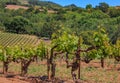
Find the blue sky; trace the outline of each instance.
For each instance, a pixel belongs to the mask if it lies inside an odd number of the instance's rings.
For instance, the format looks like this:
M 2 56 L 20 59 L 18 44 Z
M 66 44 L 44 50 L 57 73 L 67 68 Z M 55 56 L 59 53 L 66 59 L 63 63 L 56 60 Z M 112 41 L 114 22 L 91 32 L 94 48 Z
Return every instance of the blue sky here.
M 84 7 L 88 4 L 92 4 L 93 6 L 93 7 L 97 5 L 101 2 L 105 2 L 112 6 L 118 6 L 119 5 L 120 7 L 120 0 L 46 0 L 47 1 L 51 1 L 59 4 L 63 6 L 71 4 L 74 4 L 80 7 Z M 45 1 L 45 0 L 44 0 L 44 1 Z

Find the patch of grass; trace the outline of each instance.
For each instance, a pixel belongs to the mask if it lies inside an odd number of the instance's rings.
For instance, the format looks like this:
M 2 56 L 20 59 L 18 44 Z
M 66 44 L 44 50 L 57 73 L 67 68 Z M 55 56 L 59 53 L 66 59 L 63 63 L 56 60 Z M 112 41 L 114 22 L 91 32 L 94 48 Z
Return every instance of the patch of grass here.
M 28 72 L 28 74 L 32 75 L 37 76 L 47 75 L 47 66 L 45 65 L 33 64 L 31 65 L 30 66 Z

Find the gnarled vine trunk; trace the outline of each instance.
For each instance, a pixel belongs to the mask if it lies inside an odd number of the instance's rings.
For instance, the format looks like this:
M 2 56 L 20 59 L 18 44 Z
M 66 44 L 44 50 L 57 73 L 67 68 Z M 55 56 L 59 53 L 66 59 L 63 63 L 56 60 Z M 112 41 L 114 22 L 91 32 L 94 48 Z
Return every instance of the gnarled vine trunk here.
M 58 45 L 54 46 L 55 47 L 51 48 L 50 59 L 48 55 L 47 56 L 47 68 L 48 80 L 54 79 L 55 76 L 56 64 L 57 63 L 53 62 L 53 59 L 59 54 L 65 53 L 63 52 L 56 52 L 55 54 L 54 50 L 57 46 Z M 51 72 L 50 73 L 50 71 L 51 71 Z
M 3 73 L 6 74 L 7 74 L 8 70 L 8 68 L 9 62 L 7 61 L 3 61 Z
M 56 65 L 57 64 L 53 63 L 54 53 L 53 54 L 54 49 L 58 46 L 53 46 L 55 47 L 51 48 L 50 57 L 50 59 L 48 53 L 47 55 L 47 68 L 48 80 L 51 80 L 51 77 L 53 79 L 55 75 L 55 69 Z M 50 71 L 51 71 L 51 72 L 50 73 Z
M 37 57 L 35 56 L 32 57 L 28 60 L 22 59 L 21 62 L 21 76 L 25 76 L 27 74 L 29 65 L 30 65 L 32 61 L 35 61 L 33 60 Z
M 30 64 L 31 63 L 27 64 L 29 63 L 23 60 L 21 63 L 21 76 L 25 76 L 26 75 L 28 71 L 28 67 Z
M 51 72 L 51 78 L 54 78 L 55 76 L 56 65 L 57 64 L 53 63 L 51 65 L 51 70 L 52 74 Z

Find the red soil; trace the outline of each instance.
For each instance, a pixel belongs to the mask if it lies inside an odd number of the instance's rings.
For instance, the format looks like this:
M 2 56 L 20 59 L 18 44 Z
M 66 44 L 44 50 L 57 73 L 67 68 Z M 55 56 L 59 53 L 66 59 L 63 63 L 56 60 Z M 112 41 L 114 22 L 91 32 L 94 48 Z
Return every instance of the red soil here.
M 30 82 L 23 81 L 16 78 L 10 78 L 0 77 L 0 83 L 28 83 Z
M 16 10 L 21 8 L 24 9 L 28 9 L 28 7 L 16 5 L 6 5 L 6 9 Z

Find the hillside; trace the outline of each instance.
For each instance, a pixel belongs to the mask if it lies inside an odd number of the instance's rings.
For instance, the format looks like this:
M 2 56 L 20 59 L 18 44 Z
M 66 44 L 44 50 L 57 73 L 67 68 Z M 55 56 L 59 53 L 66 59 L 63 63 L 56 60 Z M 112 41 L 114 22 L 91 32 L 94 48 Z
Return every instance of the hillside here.
M 19 2 L 14 2 L 14 4 L 10 2 L 6 2 L 1 0 L 1 1 L 6 3 L 7 4 L 2 4 L 0 5 L 6 5 L 6 9 L 7 8 L 11 10 L 6 10 L 4 6 L 1 7 L 0 18 L 0 30 L 3 31 L 16 33 L 17 32 L 21 32 L 21 34 L 28 34 L 35 35 L 41 38 L 42 37 L 48 37 L 49 39 L 53 36 L 51 35 L 62 28 L 62 27 L 67 28 L 76 33 L 82 34 L 83 37 L 85 42 L 87 42 L 87 39 L 83 36 L 88 36 L 87 34 L 83 34 L 87 32 L 85 31 L 90 31 L 97 30 L 97 28 L 98 26 L 105 27 L 106 30 L 110 38 L 114 37 L 114 35 L 119 26 L 120 18 L 120 14 L 119 5 L 118 7 L 106 6 L 109 4 L 105 3 L 102 3 L 102 5 L 97 4 L 96 8 L 91 6 L 87 8 L 88 7 L 84 8 L 78 7 L 77 6 L 73 4 L 63 7 L 58 4 L 52 2 L 46 1 L 30 0 L 31 1 L 35 1 L 33 2 L 28 2 L 28 0 L 25 0 L 25 2 L 23 0 L 19 0 L 22 3 L 20 4 L 16 4 Z M 16 10 L 20 8 L 27 9 L 25 10 Z M 102 8 L 105 4 L 106 8 Z M 22 4 L 24 3 L 28 3 L 27 5 Z M 37 4 L 36 1 L 37 1 L 39 2 Z M 8 0 L 7 0 L 5 1 L 10 1 Z
M 56 3 L 49 1 L 45 1 L 33 0 L 20 0 L 18 1 L 22 3 L 21 4 L 33 5 L 37 5 L 43 7 L 47 7 L 45 8 L 52 9 L 50 8 L 54 9 L 58 9 L 62 7 L 62 6 Z
M 4 8 L 11 10 L 12 10 L 25 9 L 26 10 L 30 8 L 31 7 L 17 5 L 6 5 L 6 7 Z M 47 12 L 53 14 L 58 12 L 52 9 L 47 9 Z M 40 7 L 39 7 L 39 11 L 42 12 L 46 11 L 42 8 Z
M 50 8 L 57 9 L 61 8 L 62 6 L 58 4 L 48 1 L 40 1 L 39 4 L 41 6 Z

